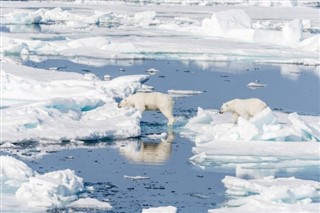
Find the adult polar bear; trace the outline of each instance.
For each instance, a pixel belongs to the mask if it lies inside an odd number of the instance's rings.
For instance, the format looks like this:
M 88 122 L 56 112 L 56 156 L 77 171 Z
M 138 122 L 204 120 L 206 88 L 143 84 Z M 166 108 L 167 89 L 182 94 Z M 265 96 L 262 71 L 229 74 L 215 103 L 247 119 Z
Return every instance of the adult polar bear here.
M 233 121 L 236 125 L 239 116 L 247 120 L 251 117 L 255 116 L 256 114 L 260 112 L 267 107 L 267 104 L 261 100 L 257 98 L 251 98 L 249 99 L 234 99 L 227 102 L 222 105 L 219 112 L 221 114 L 227 112 L 232 112 L 233 114 Z
M 168 120 L 168 125 L 173 125 L 173 124 L 175 120 L 172 113 L 173 111 L 174 103 L 173 98 L 165 94 L 157 92 L 153 92 L 151 93 L 137 93 L 130 96 L 124 99 L 120 102 L 118 106 L 121 108 L 124 107 L 133 107 L 137 109 L 142 112 L 146 111 L 150 111 L 159 110 Z

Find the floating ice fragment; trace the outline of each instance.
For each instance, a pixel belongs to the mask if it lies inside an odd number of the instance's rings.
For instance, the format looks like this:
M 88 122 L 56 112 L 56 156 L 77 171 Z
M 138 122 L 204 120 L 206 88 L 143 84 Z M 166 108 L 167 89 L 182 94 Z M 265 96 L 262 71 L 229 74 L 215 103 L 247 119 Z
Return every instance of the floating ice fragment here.
M 143 180 L 150 179 L 150 177 L 146 176 L 130 176 L 124 175 L 124 178 L 127 179 L 136 181 L 137 180 Z
M 320 183 L 316 181 L 297 179 L 293 177 L 289 178 L 281 178 L 267 177 L 260 179 L 247 180 L 234 177 L 226 176 L 222 181 L 227 189 L 226 193 L 233 198 L 227 202 L 227 206 L 219 209 L 212 209 L 208 211 L 211 213 L 219 213 L 234 212 L 238 213 L 243 212 L 251 213 L 258 212 L 279 212 L 283 213 L 288 212 L 307 212 L 314 213 L 319 210 L 319 206 L 318 199 L 320 195 Z
M 175 90 L 171 89 L 167 91 L 170 96 L 179 97 L 184 97 L 196 95 L 203 93 L 202 91 L 185 90 Z
M 251 89 L 262 88 L 268 85 L 264 84 L 263 84 L 256 82 L 250 82 L 247 84 L 247 88 L 248 87 Z
M 31 177 L 37 174 L 38 173 L 34 171 L 23 162 L 18 160 L 13 157 L 9 156 L 5 156 L 1 155 L 0 158 L 1 165 L 0 176 L 2 181 L 9 185 L 16 185 L 19 183 L 26 181 Z
M 105 202 L 102 202 L 92 198 L 87 197 L 85 198 L 81 198 L 67 205 L 67 207 L 85 209 L 101 209 L 108 210 L 112 209 L 112 207 L 109 203 Z
M 84 208 L 86 209 L 91 208 L 95 209 L 100 208 L 107 209 L 111 208 L 110 204 L 106 202 L 101 202 L 91 198 L 86 198 L 88 189 L 84 187 L 82 178 L 76 176 L 74 171 L 69 169 L 56 171 L 43 174 L 39 174 L 33 170 L 21 161 L 9 156 L 0 156 L 1 165 L 0 176 L 1 186 L 3 186 L 1 192 L 3 200 L 1 210 L 5 212 L 19 211 L 23 211 L 26 209 L 33 212 L 44 212 L 49 208 L 62 208 L 69 207 Z
M 177 209 L 176 207 L 172 206 L 167 206 L 165 207 L 153 207 L 145 209 L 142 210 L 142 213 L 176 213 Z
M 146 71 L 149 75 L 154 75 L 158 73 L 160 71 L 154 68 L 151 68 Z

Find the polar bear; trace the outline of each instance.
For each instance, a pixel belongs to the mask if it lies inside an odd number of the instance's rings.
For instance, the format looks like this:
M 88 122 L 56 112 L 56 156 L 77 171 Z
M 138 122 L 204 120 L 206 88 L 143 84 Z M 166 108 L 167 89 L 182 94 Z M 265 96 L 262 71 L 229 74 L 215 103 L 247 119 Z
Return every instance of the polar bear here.
M 257 98 L 251 98 L 249 99 L 234 99 L 227 102 L 222 105 L 219 112 L 221 114 L 225 112 L 232 112 L 233 114 L 233 121 L 236 125 L 239 116 L 247 120 L 255 115 L 260 112 L 267 107 L 267 104 L 261 100 Z
M 117 106 L 121 108 L 126 107 L 133 107 L 137 109 L 142 112 L 146 111 L 150 111 L 159 110 L 168 120 L 168 125 L 173 125 L 173 124 L 175 120 L 172 113 L 174 105 L 174 101 L 173 101 L 172 97 L 169 96 L 165 94 L 157 92 L 154 92 L 150 93 L 137 93 L 126 98 L 121 101 Z

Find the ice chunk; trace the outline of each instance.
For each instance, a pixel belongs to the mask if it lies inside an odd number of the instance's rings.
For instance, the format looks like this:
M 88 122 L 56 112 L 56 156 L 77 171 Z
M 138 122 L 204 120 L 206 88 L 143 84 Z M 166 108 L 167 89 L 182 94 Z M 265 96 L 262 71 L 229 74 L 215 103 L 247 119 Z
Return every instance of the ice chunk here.
M 12 157 L 6 156 L 0 156 L 1 163 L 1 171 L 0 175 L 1 179 L 1 187 L 2 202 L 1 210 L 5 212 L 20 211 L 25 211 L 25 210 L 37 212 L 44 212 L 49 208 L 57 208 L 74 207 L 88 209 L 89 208 L 98 209 L 96 208 L 108 209 L 112 208 L 108 202 L 101 202 L 95 199 L 87 198 L 87 189 L 84 187 L 82 178 L 75 175 L 74 171 L 69 169 L 50 172 L 43 174 L 39 174 L 31 169 L 24 163 Z
M 167 91 L 170 96 L 179 97 L 183 97 L 197 95 L 203 93 L 202 91 L 185 90 L 175 90 L 171 89 Z
M 177 209 L 176 207 L 172 206 L 166 206 L 164 207 L 153 207 L 145 209 L 142 210 L 142 213 L 176 213 Z
M 125 180 L 126 179 L 133 180 L 141 180 L 150 179 L 150 177 L 144 176 L 130 176 L 124 175 Z
M 284 25 L 283 29 L 282 30 L 282 34 L 285 40 L 290 44 L 295 44 L 299 42 L 303 39 L 303 27 L 302 22 L 300 19 L 296 19 Z
M 11 185 L 16 185 L 18 184 L 26 181 L 31 177 L 37 174 L 38 173 L 34 171 L 23 162 L 16 159 L 10 156 L 0 156 L 1 167 L 0 174 L 1 180 L 5 182 L 6 184 Z
M 149 75 L 154 75 L 158 73 L 160 71 L 154 68 L 151 68 L 146 71 Z
M 320 130 L 319 126 L 316 125 L 312 126 L 307 123 L 301 119 L 301 117 L 296 113 L 290 113 L 288 117 L 289 119 L 292 123 L 294 128 L 300 130 L 302 135 L 302 140 L 311 140 L 320 141 Z
M 211 19 L 205 18 L 202 23 L 202 28 L 206 29 L 207 31 L 219 36 L 225 35 L 229 30 L 234 29 L 250 29 L 251 27 L 251 18 L 242 10 L 226 10 L 228 11 L 223 11 L 215 13 L 212 15 Z
M 109 210 L 113 208 L 112 207 L 109 203 L 105 202 L 102 202 L 92 198 L 87 197 L 85 198 L 81 198 L 67 205 L 66 206 L 70 208 L 71 206 L 71 208 L 90 209 Z
M 51 207 L 58 208 L 62 207 L 67 203 L 74 201 L 78 198 L 76 194 L 83 193 L 85 190 L 83 184 L 83 180 L 75 175 L 74 171 L 70 170 L 64 170 L 60 171 L 52 172 L 41 175 L 30 177 L 28 182 L 23 183 L 16 193 L 16 196 L 18 200 L 25 202 L 30 206 L 43 207 Z
M 226 176 L 222 181 L 227 189 L 226 193 L 236 199 L 227 201 L 227 207 L 209 210 L 210 213 L 239 212 L 246 212 L 250 213 L 257 212 L 317 212 L 319 208 L 318 200 L 319 196 L 320 183 L 316 181 L 297 179 L 293 177 L 289 178 L 280 178 L 268 177 L 261 179 L 247 180 L 234 177 Z
M 262 84 L 258 82 L 250 82 L 247 84 L 247 88 L 248 87 L 251 89 L 262 88 L 266 86 L 266 84 Z

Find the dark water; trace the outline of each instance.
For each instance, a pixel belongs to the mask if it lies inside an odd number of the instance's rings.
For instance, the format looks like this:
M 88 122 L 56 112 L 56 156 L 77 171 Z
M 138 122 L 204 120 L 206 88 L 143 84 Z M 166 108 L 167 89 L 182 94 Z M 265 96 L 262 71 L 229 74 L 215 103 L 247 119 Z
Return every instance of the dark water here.
M 39 63 L 27 62 L 26 65 L 42 68 L 57 67 L 64 71 L 73 71 L 82 73 L 91 72 L 102 78 L 107 74 L 112 76 L 113 78 L 124 75 L 139 74 L 147 74 L 146 70 L 153 68 L 159 70 L 159 73 L 151 77 L 147 84 L 155 87 L 155 91 L 166 92 L 170 89 L 185 90 L 199 90 L 205 92 L 200 95 L 178 100 L 175 109 L 177 114 L 183 114 L 185 110 L 196 110 L 198 106 L 205 108 L 219 108 L 223 102 L 236 98 L 247 98 L 256 97 L 262 99 L 273 109 L 288 112 L 297 112 L 301 114 L 316 115 L 320 115 L 320 72 L 314 67 L 302 66 L 285 64 L 277 65 L 250 63 L 227 62 L 202 64 L 193 61 L 189 62 L 152 60 L 122 61 L 113 61 L 111 65 L 96 67 L 73 63 L 67 60 L 49 60 Z M 256 89 L 251 89 L 247 87 L 248 82 L 257 82 L 267 85 L 265 87 Z
M 256 97 L 263 99 L 274 109 L 289 112 L 295 111 L 302 114 L 320 115 L 319 75 L 309 67 L 290 65 L 268 65 L 248 63 L 232 63 L 198 64 L 194 62 L 164 61 L 149 60 L 143 61 L 113 61 L 111 65 L 96 67 L 78 64 L 65 60 L 48 60 L 40 63 L 29 62 L 25 65 L 42 68 L 58 67 L 58 70 L 86 73 L 91 72 L 102 78 L 107 74 L 114 78 L 118 76 L 134 74 L 145 74 L 149 68 L 155 68 L 159 70 L 158 74 L 151 76 L 147 84 L 155 87 L 155 91 L 166 92 L 170 89 L 193 90 L 205 91 L 204 93 L 196 96 L 175 99 L 174 115 L 182 117 L 182 121 L 171 130 L 167 128 L 165 119 L 160 113 L 154 112 L 145 113 L 141 122 L 142 132 L 141 138 L 122 141 L 107 141 L 105 148 L 91 149 L 99 141 L 87 143 L 88 148 L 74 149 L 64 149 L 49 154 L 38 160 L 31 162 L 31 167 L 42 173 L 45 172 L 69 168 L 75 170 L 78 175 L 83 178 L 88 186 L 92 186 L 96 189 L 90 196 L 103 200 L 108 200 L 114 208 L 111 212 L 141 212 L 143 208 L 172 205 L 177 207 L 179 212 L 187 213 L 206 212 L 210 209 L 219 207 L 227 199 L 224 195 L 225 189 L 221 181 L 226 175 L 235 175 L 235 171 L 214 171 L 203 170 L 190 164 L 189 159 L 192 155 L 193 142 L 179 136 L 179 131 L 184 122 L 196 113 L 198 106 L 205 108 L 219 108 L 222 103 L 230 99 Z M 145 136 L 151 134 L 159 134 L 167 131 L 168 135 L 165 141 L 152 140 Z M 248 89 L 247 84 L 253 81 L 257 81 L 268 86 L 257 89 Z M 123 175 L 132 176 L 146 176 L 150 179 L 136 181 L 125 179 Z M 309 175 L 298 173 L 294 176 L 308 179 Z M 279 172 L 278 176 L 284 177 L 289 175 Z

